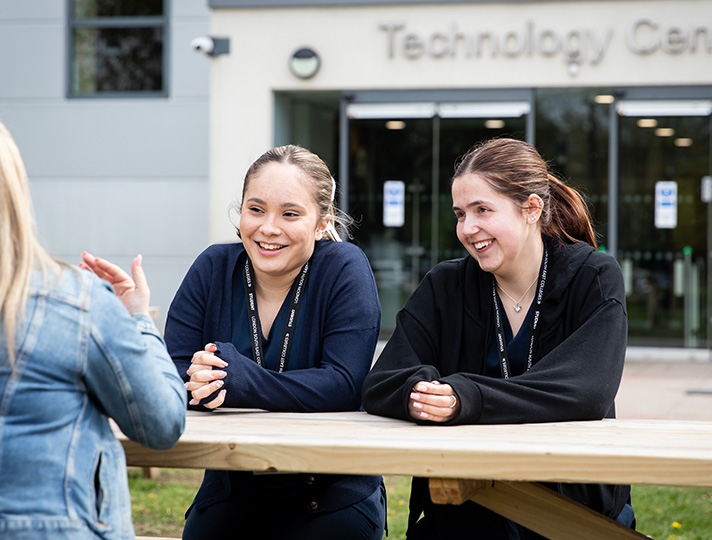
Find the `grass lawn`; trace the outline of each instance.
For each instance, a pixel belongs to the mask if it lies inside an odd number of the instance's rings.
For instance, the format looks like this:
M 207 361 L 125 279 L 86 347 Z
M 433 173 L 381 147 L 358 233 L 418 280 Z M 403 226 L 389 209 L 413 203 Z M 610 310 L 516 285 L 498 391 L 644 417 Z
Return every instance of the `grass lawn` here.
M 712 540 L 712 488 L 685 488 L 646 486 L 633 486 L 633 501 L 638 523 L 638 531 L 657 540 Z M 137 535 L 180 537 L 184 521 L 183 516 L 197 490 L 202 478 L 202 471 L 183 469 L 162 469 L 158 479 L 144 478 L 140 469 L 129 468 L 129 481 L 133 510 L 133 519 Z M 388 517 L 390 533 L 387 540 L 404 540 L 407 520 L 409 491 L 410 491 L 409 477 L 385 477 L 388 494 Z

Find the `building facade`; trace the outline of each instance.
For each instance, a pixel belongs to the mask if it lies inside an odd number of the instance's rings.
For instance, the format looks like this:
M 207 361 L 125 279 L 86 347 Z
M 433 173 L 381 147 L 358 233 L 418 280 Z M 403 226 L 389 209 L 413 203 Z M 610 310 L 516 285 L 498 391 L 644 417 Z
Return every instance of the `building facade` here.
M 290 142 L 304 145 L 322 156 L 336 174 L 341 208 L 357 219 L 353 240 L 365 250 L 374 268 L 384 312 L 383 335 L 393 330 L 395 314 L 426 271 L 438 261 L 462 255 L 450 206 L 449 181 L 456 158 L 481 139 L 507 135 L 534 143 L 556 172 L 588 196 L 602 248 L 616 256 L 624 272 L 628 294 L 631 345 L 705 348 L 710 338 L 710 178 L 712 91 L 712 2 L 708 0 L 545 1 L 363 1 L 211 0 L 211 36 L 229 40 L 230 52 L 211 60 L 210 127 L 210 237 L 216 240 L 232 238 L 233 231 L 222 210 L 238 188 L 234 181 L 267 147 Z
M 374 268 L 384 312 L 383 337 L 392 330 L 396 313 L 425 272 L 438 261 L 462 255 L 450 207 L 449 182 L 455 160 L 479 140 L 499 136 L 519 137 L 535 144 L 557 173 L 588 195 L 601 245 L 619 260 L 627 283 L 631 345 L 706 348 L 712 339 L 711 216 L 712 0 L 393 1 L 363 0 L 147 0 L 141 3 L 98 0 L 4 0 L 0 5 L 0 74 L 0 117 L 18 140 L 29 172 L 41 238 L 52 253 L 73 263 L 83 249 L 127 265 L 134 253 L 143 253 L 161 323 L 175 290 L 194 257 L 210 242 L 235 241 L 235 231 L 227 209 L 240 191 L 245 170 L 266 148 L 285 143 L 303 144 L 327 160 L 338 182 L 340 207 L 357 220 L 352 239 L 365 250 Z M 195 54 L 193 39 L 209 35 L 217 45 L 210 55 Z
M 11 130 L 20 148 L 28 170 L 40 237 L 51 253 L 71 263 L 78 263 L 83 249 L 115 261 L 127 268 L 134 255 L 141 253 L 152 290 L 152 304 L 159 308 L 159 325 L 163 322 L 169 304 L 188 266 L 208 242 L 208 101 L 209 62 L 190 48 L 192 39 L 209 31 L 209 10 L 207 3 L 190 0 L 148 0 L 141 2 L 93 0 L 1 0 L 0 13 L 0 120 Z

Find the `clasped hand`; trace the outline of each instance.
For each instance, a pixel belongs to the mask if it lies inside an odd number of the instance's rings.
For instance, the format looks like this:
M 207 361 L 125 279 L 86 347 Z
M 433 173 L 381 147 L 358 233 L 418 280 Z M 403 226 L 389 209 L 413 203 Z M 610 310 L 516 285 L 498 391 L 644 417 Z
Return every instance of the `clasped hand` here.
M 190 376 L 190 381 L 185 384 L 186 390 L 190 391 L 192 398 L 189 405 L 198 405 L 201 400 L 211 395 L 220 389 L 224 384 L 223 379 L 227 376 L 226 372 L 216 368 L 225 368 L 229 364 L 214 354 L 217 350 L 217 346 L 211 343 L 206 345 L 204 350 L 198 351 L 194 354 L 191 360 L 191 365 L 186 373 Z M 202 405 L 213 410 L 223 404 L 226 396 L 226 390 L 222 389 L 214 399 Z
M 437 422 L 445 422 L 455 417 L 460 409 L 460 402 L 453 388 L 447 384 L 443 384 L 438 381 L 420 381 L 414 385 L 409 397 L 408 408 L 410 416 L 415 419 L 432 421 Z

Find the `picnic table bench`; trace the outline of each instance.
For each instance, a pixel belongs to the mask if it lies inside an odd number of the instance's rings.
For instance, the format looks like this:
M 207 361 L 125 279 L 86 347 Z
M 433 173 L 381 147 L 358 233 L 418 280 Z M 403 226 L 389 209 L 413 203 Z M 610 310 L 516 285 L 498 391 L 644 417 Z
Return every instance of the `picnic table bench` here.
M 375 416 L 362 412 L 310 413 L 276 413 L 259 410 L 226 408 L 210 412 L 188 411 L 186 430 L 177 445 L 169 450 L 151 450 L 127 439 L 116 429 L 130 466 L 350 474 L 375 474 L 429 477 L 432 501 L 444 504 L 459 504 L 469 499 L 551 539 L 593 540 L 608 539 L 648 538 L 542 486 L 538 482 L 612 483 L 712 487 L 712 422 L 649 420 L 611 420 L 509 425 L 422 426 L 409 422 Z

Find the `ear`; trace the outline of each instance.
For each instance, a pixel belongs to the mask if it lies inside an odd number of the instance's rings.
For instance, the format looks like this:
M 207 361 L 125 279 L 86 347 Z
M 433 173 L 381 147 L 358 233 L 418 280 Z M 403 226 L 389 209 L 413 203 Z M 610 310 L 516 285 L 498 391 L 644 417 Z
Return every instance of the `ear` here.
M 533 193 L 529 195 L 523 211 L 528 224 L 535 224 L 539 219 L 544 209 L 544 204 L 542 198 L 538 195 Z
M 328 217 L 324 219 L 318 224 L 315 234 L 315 239 L 316 241 L 321 240 L 324 236 L 327 227 L 331 220 L 331 219 L 332 218 Z

